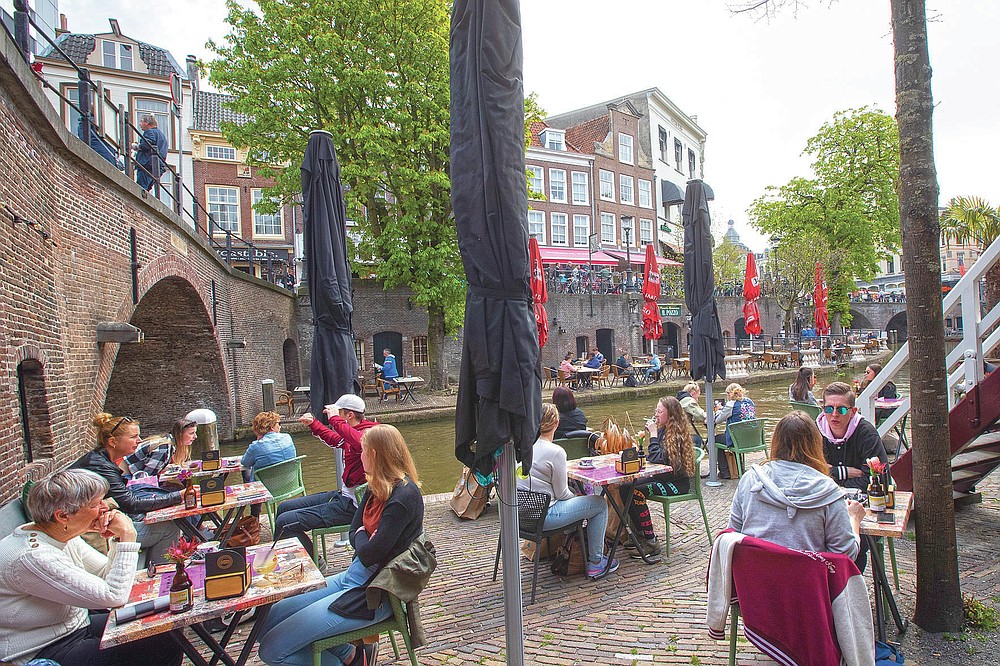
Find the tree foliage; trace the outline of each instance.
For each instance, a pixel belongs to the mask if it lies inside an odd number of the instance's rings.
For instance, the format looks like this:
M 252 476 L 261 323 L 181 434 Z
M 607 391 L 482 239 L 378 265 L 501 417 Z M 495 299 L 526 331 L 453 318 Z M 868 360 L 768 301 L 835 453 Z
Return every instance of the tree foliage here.
M 814 288 L 815 266 L 817 262 L 823 263 L 825 271 L 829 266 L 836 266 L 841 259 L 841 252 L 832 252 L 825 237 L 815 230 L 801 232 L 793 236 L 783 237 L 777 245 L 773 247 L 764 274 L 763 285 L 767 294 L 773 298 L 784 314 L 784 330 L 790 333 L 792 329 L 792 319 L 798 307 L 804 303 L 806 296 L 812 293 Z
M 208 46 L 218 57 L 208 64 L 211 82 L 234 98 L 229 107 L 250 117 L 246 124 L 222 123 L 223 134 L 235 146 L 248 149 L 251 162 L 262 166 L 262 174 L 278 179 L 269 194 L 288 202 L 300 191 L 299 167 L 310 132 L 319 128 L 331 133 L 341 166 L 349 217 L 360 225 L 358 256 L 376 259 L 357 262 L 355 268 L 380 279 L 386 288 L 406 285 L 413 291 L 415 303 L 428 308 L 431 364 L 440 359 L 435 331 L 456 332 L 463 319 L 465 285 L 450 202 L 449 157 L 449 2 L 445 0 L 330 0 L 318 3 L 301 0 L 261 0 L 249 10 L 235 0 L 227 0 L 229 33 L 224 44 L 209 42 Z
M 736 283 L 742 283 L 746 266 L 746 252 L 729 240 L 724 238 L 713 250 L 712 254 L 715 283 L 717 288 L 723 288 Z
M 969 197 L 959 196 L 951 199 L 941 215 L 942 236 L 947 241 L 976 244 L 985 249 L 1000 236 L 1000 212 L 986 200 L 973 196 Z M 991 308 L 1000 301 L 1000 266 L 995 266 L 987 273 L 985 281 L 987 307 Z
M 766 233 L 777 233 L 786 238 L 822 237 L 837 254 L 826 264 L 828 281 L 831 286 L 830 315 L 846 316 L 849 311 L 847 295 L 853 288 L 854 279 L 870 279 L 876 271 L 879 259 L 899 250 L 900 238 L 899 207 L 896 191 L 899 181 L 899 139 L 894 118 L 879 111 L 864 107 L 837 112 L 807 143 L 804 153 L 812 156 L 813 178 L 794 178 L 782 187 L 768 187 L 766 194 L 755 201 L 748 212 L 753 224 Z

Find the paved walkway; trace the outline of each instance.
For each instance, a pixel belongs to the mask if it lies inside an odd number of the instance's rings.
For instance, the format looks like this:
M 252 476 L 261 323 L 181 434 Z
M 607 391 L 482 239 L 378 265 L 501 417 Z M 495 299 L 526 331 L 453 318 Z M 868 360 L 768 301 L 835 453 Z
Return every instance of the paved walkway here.
M 544 566 L 540 569 L 536 603 L 524 610 L 525 664 L 727 664 L 728 643 L 710 640 L 705 629 L 705 577 L 709 544 L 696 503 L 676 504 L 671 511 L 671 554 L 657 566 L 634 560 L 625 560 L 617 573 L 595 583 L 580 577 L 560 579 Z M 439 567 L 421 598 L 422 612 L 431 643 L 417 652 L 419 664 L 505 664 L 502 583 L 491 579 L 499 523 L 495 500 L 478 521 L 460 521 L 448 510 L 448 494 L 426 497 L 426 530 L 438 549 Z M 996 527 L 1000 522 L 1000 479 L 995 474 L 981 486 L 985 502 L 961 509 L 957 516 L 962 590 L 996 606 L 1000 592 L 1000 570 L 996 565 Z M 911 628 L 901 639 L 908 664 L 955 664 L 963 661 L 945 652 L 950 644 Z M 911 617 L 915 593 L 915 545 L 911 534 L 896 544 L 901 589 L 897 597 L 904 614 Z M 725 526 L 735 482 L 729 481 L 717 488 L 703 488 L 713 532 Z M 769 663 L 741 635 L 739 663 Z M 348 551 L 331 547 L 329 572 L 346 567 Z M 521 569 L 525 601 L 530 593 L 531 564 L 523 559 Z M 661 506 L 652 503 L 655 529 L 663 539 L 664 527 Z M 408 663 L 405 658 L 394 662 L 388 642 L 383 638 L 382 663 Z M 996 653 L 980 646 L 990 658 L 976 663 L 995 663 Z M 977 648 L 973 639 L 973 643 L 961 645 L 959 656 Z M 890 640 L 896 640 L 890 624 Z

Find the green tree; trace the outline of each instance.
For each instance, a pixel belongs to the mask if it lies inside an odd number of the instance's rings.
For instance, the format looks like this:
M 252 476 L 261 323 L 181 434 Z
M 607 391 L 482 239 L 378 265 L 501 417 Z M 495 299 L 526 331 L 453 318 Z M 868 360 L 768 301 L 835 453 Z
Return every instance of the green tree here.
M 899 140 L 894 119 L 882 112 L 865 107 L 838 112 L 807 142 L 804 153 L 813 157 L 812 167 L 814 178 L 794 178 L 782 187 L 768 187 L 765 195 L 754 202 L 748 212 L 753 224 L 766 233 L 777 233 L 784 237 L 796 238 L 815 233 L 826 239 L 830 247 L 843 253 L 826 270 L 831 289 L 829 306 L 834 325 L 840 324 L 849 311 L 848 293 L 853 289 L 854 279 L 870 279 L 876 271 L 879 259 L 899 249 L 899 208 L 896 190 L 899 180 Z
M 531 128 L 535 123 L 542 122 L 546 114 L 544 110 L 539 103 L 537 93 L 533 92 L 524 99 L 524 110 L 525 114 L 524 123 L 524 142 L 525 152 L 529 149 L 531 142 Z M 530 175 L 526 167 L 526 178 L 529 200 L 545 200 L 546 198 L 543 192 L 536 191 L 532 187 Z
M 830 251 L 826 238 L 816 231 L 809 231 L 793 236 L 783 237 L 772 250 L 765 272 L 764 283 L 768 295 L 772 297 L 784 314 L 784 330 L 788 333 L 792 332 L 792 319 L 797 309 L 804 301 L 805 296 L 812 293 L 814 286 L 815 268 L 816 262 L 822 262 L 824 267 L 835 266 L 839 263 L 840 256 Z
M 966 197 L 960 196 L 952 198 L 941 215 L 941 223 L 942 235 L 945 240 L 961 243 L 973 243 L 985 248 L 995 241 L 1000 233 L 1000 212 L 984 199 L 977 197 Z M 988 271 L 985 281 L 986 303 L 988 310 L 1000 302 L 1000 263 Z
M 723 289 L 736 283 L 742 284 L 746 266 L 746 252 L 729 240 L 725 238 L 714 247 L 712 255 L 715 284 L 717 288 Z
M 230 33 L 222 45 L 211 41 L 207 45 L 218 57 L 207 64 L 212 84 L 233 96 L 230 108 L 251 118 L 245 124 L 222 123 L 223 134 L 235 146 L 248 149 L 252 163 L 261 164 L 263 175 L 276 177 L 276 185 L 268 193 L 280 201 L 290 201 L 300 190 L 299 167 L 310 130 L 321 129 L 330 132 L 341 164 L 348 214 L 359 226 L 361 240 L 355 256 L 371 258 L 355 263 L 356 270 L 377 276 L 386 289 L 405 285 L 413 291 L 415 304 L 427 308 L 430 386 L 440 387 L 447 384 L 447 369 L 443 361 L 443 339 L 462 324 L 465 284 L 450 205 L 448 40 L 450 3 L 446 0 L 333 0 L 317 3 L 300 0 L 260 0 L 252 10 L 233 0 L 227 0 Z

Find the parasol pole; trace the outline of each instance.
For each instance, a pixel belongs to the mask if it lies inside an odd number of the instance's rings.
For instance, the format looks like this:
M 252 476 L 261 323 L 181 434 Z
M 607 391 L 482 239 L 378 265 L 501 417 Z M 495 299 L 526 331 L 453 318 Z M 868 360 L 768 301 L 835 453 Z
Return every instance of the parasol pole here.
M 505 641 L 508 666 L 524 666 L 523 604 L 520 575 L 518 514 L 515 473 L 515 457 L 513 440 L 508 440 L 503 447 L 499 462 L 497 489 L 499 500 L 501 554 L 502 558 L 505 624 Z
M 722 485 L 717 476 L 717 461 L 718 451 L 715 445 L 715 416 L 713 400 L 713 387 L 707 376 L 705 378 L 706 414 L 709 416 L 707 426 L 708 441 L 706 443 L 709 453 L 710 475 L 705 485 L 711 487 L 718 487 Z

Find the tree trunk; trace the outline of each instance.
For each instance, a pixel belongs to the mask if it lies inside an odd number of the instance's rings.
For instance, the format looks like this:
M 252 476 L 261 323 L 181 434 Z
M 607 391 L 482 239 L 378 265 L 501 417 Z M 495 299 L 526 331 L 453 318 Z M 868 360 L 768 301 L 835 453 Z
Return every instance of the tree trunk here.
M 925 0 L 891 0 L 895 61 L 897 116 L 900 139 L 900 174 L 899 197 L 902 237 L 902 259 L 906 280 L 911 405 L 913 484 L 918 510 L 916 518 L 917 566 L 917 593 L 914 623 L 929 632 L 958 631 L 964 618 L 959 581 L 948 425 L 947 389 L 939 248 L 940 227 L 937 213 L 938 193 L 932 143 L 932 101 Z
M 448 369 L 444 357 L 445 325 L 445 316 L 443 307 L 439 305 L 430 305 L 428 309 L 428 336 L 429 387 L 434 390 L 443 390 L 448 388 Z

